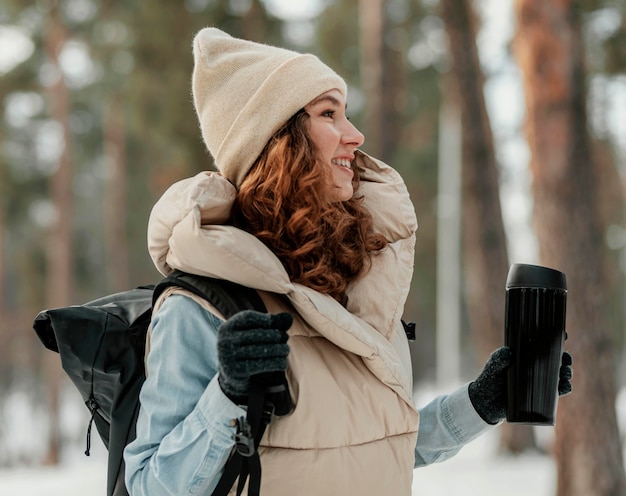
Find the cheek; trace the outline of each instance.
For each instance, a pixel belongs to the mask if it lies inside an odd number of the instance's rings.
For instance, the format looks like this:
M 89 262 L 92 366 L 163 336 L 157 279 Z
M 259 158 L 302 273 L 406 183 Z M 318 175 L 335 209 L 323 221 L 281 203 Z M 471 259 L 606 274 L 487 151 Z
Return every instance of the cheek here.
M 312 127 L 309 134 L 311 139 L 322 157 L 323 158 L 329 160 L 334 154 L 339 142 L 339 136 L 334 130 L 326 128 L 322 126 Z

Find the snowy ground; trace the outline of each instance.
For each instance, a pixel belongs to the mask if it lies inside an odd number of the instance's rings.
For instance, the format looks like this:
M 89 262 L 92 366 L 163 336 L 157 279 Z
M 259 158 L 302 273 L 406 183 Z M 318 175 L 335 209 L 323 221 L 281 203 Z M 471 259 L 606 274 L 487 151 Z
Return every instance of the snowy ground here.
M 457 496 L 461 495 L 478 496 L 553 496 L 555 492 L 555 480 L 554 463 L 551 458 L 540 454 L 527 454 L 515 457 L 496 455 L 497 431 L 491 431 L 464 448 L 457 456 L 445 462 L 417 469 L 414 471 L 413 496 Z
M 555 482 L 553 461 L 549 458 L 538 454 L 526 455 L 519 457 L 506 457 L 496 456 L 495 451 L 497 436 L 494 432 L 490 432 L 466 447 L 454 458 L 443 463 L 415 470 L 413 496 L 457 496 L 461 494 L 487 496 L 553 496 Z M 83 457 L 74 459 L 60 468 L 16 469 L 9 471 L 0 471 L 0 495 L 9 496 L 105 496 L 105 483 L 106 461 L 102 452 L 105 448 L 97 447 L 101 454 L 94 453 L 90 458 Z
M 530 453 L 519 456 L 502 456 L 497 453 L 498 429 L 493 429 L 468 445 L 455 457 L 442 463 L 416 469 L 414 473 L 413 496 L 456 496 L 460 495 L 501 496 L 553 496 L 555 492 L 555 468 L 553 459 L 539 453 Z M 88 417 L 83 405 L 76 403 L 77 410 L 68 409 L 64 416 L 68 423 L 80 428 L 77 444 L 66 452 L 62 466 L 57 468 L 21 468 L 0 470 L 0 496 L 104 496 L 106 492 L 106 451 L 94 430 L 92 438 L 92 457 L 83 456 L 84 429 Z M 621 432 L 626 432 L 626 388 L 619 393 L 616 406 Z M 535 432 L 538 444 L 544 448 L 548 447 L 554 434 L 554 427 L 536 427 Z M 417 405 L 424 405 L 438 393 L 422 384 L 415 399 Z M 14 426 L 20 423 L 24 425 L 24 410 L 19 408 L 21 422 L 13 422 Z M 34 429 L 14 429 L 13 433 L 22 430 L 25 435 Z M 41 438 L 35 435 L 30 437 L 32 443 Z M 21 436 L 22 444 L 27 437 Z M 26 422 L 32 427 L 36 423 Z
M 497 455 L 498 430 L 492 430 L 464 448 L 457 456 L 445 462 L 414 470 L 413 496 L 456 496 L 461 494 L 487 496 L 553 496 L 555 487 L 554 462 L 550 457 L 535 453 L 514 457 Z M 106 451 L 94 430 L 92 438 L 92 456 L 86 458 L 83 454 L 84 430 L 88 416 L 82 405 L 76 404 L 78 410 L 68 409 L 63 416 L 75 427 L 80 426 L 80 436 L 75 437 L 77 444 L 66 451 L 63 464 L 57 468 L 20 468 L 0 470 L 0 496 L 39 496 L 43 494 L 50 496 L 106 496 Z M 428 388 L 421 388 L 421 394 L 416 395 L 416 404 L 425 405 L 437 392 Z M 553 434 L 553 427 L 536 428 L 539 444 L 548 442 Z

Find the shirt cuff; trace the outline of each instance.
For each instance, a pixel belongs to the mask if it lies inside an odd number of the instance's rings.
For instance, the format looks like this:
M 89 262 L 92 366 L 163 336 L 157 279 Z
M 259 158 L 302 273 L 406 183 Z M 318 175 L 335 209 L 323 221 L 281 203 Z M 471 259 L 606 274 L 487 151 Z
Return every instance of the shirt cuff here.
M 442 405 L 442 415 L 450 430 L 453 435 L 460 444 L 466 444 L 494 426 L 485 422 L 476 411 L 473 406 L 469 397 L 468 387 L 468 383 L 447 396 Z
M 196 412 L 201 422 L 207 429 L 227 435 L 230 438 L 235 431 L 235 424 L 234 420 L 246 416 L 246 410 L 234 404 L 223 392 L 220 387 L 217 378 L 216 374 L 209 383 L 199 400 L 196 408 Z

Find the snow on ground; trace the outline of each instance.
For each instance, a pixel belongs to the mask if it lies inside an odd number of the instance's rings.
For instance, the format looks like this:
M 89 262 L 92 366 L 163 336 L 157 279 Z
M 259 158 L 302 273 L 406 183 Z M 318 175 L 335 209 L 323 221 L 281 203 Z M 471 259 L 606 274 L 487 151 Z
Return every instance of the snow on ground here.
M 487 496 L 551 496 L 554 492 L 555 479 L 553 461 L 548 457 L 537 454 L 530 454 L 517 457 L 496 456 L 497 433 L 493 430 L 467 446 L 454 458 L 445 462 L 414 470 L 413 496 L 457 496 L 461 494 Z M 0 495 L 9 496 L 106 496 L 106 458 L 101 447 L 96 447 L 92 456 L 77 458 L 58 468 L 17 469 L 0 471 Z
M 529 453 L 518 456 L 504 456 L 497 453 L 498 428 L 488 432 L 462 449 L 458 455 L 448 461 L 415 470 L 412 496 L 456 496 L 460 495 L 501 496 L 552 496 L 555 492 L 556 479 L 554 462 L 551 457 L 538 453 Z M 63 465 L 56 468 L 20 468 L 0 470 L 0 496 L 97 496 L 106 496 L 106 451 L 96 433 L 92 438 L 92 457 L 82 455 L 84 439 L 66 452 Z M 616 404 L 619 423 L 622 433 L 626 428 L 626 390 L 621 390 Z M 551 427 L 536 427 L 535 431 L 538 444 L 545 447 L 551 442 L 555 429 Z M 435 395 L 436 391 L 423 388 L 415 403 L 422 405 Z
M 555 492 L 555 477 L 554 462 L 550 457 L 536 453 L 525 454 L 518 456 L 508 456 L 498 455 L 496 451 L 498 439 L 496 430 L 487 433 L 462 449 L 460 453 L 453 458 L 444 462 L 414 470 L 413 496 L 456 496 L 460 495 L 501 496 L 552 496 Z
M 52 496 L 106 496 L 106 462 L 102 460 L 94 460 L 86 459 L 86 461 L 56 468 L 39 468 L 35 469 L 21 468 L 8 471 L 0 471 L 0 495 L 5 496 L 39 496 L 43 495 Z

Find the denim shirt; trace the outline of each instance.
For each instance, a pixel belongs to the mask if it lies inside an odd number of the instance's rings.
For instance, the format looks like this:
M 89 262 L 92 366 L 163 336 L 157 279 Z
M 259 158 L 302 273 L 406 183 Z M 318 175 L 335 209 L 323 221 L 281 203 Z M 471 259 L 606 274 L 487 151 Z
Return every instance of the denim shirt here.
M 210 495 L 219 481 L 223 468 L 234 445 L 235 419 L 245 415 L 245 411 L 231 402 L 222 392 L 217 381 L 218 364 L 216 344 L 218 327 L 221 321 L 190 298 L 180 295 L 173 295 L 167 298 L 153 319 L 150 341 L 150 352 L 147 359 L 147 377 L 140 394 L 141 407 L 137 424 L 137 437 L 125 449 L 126 483 L 131 496 L 190 495 L 195 494 Z M 455 454 L 466 444 L 490 427 L 480 418 L 471 405 L 466 385 L 451 394 L 438 397 L 420 411 L 419 435 L 415 451 L 415 467 L 445 460 Z

